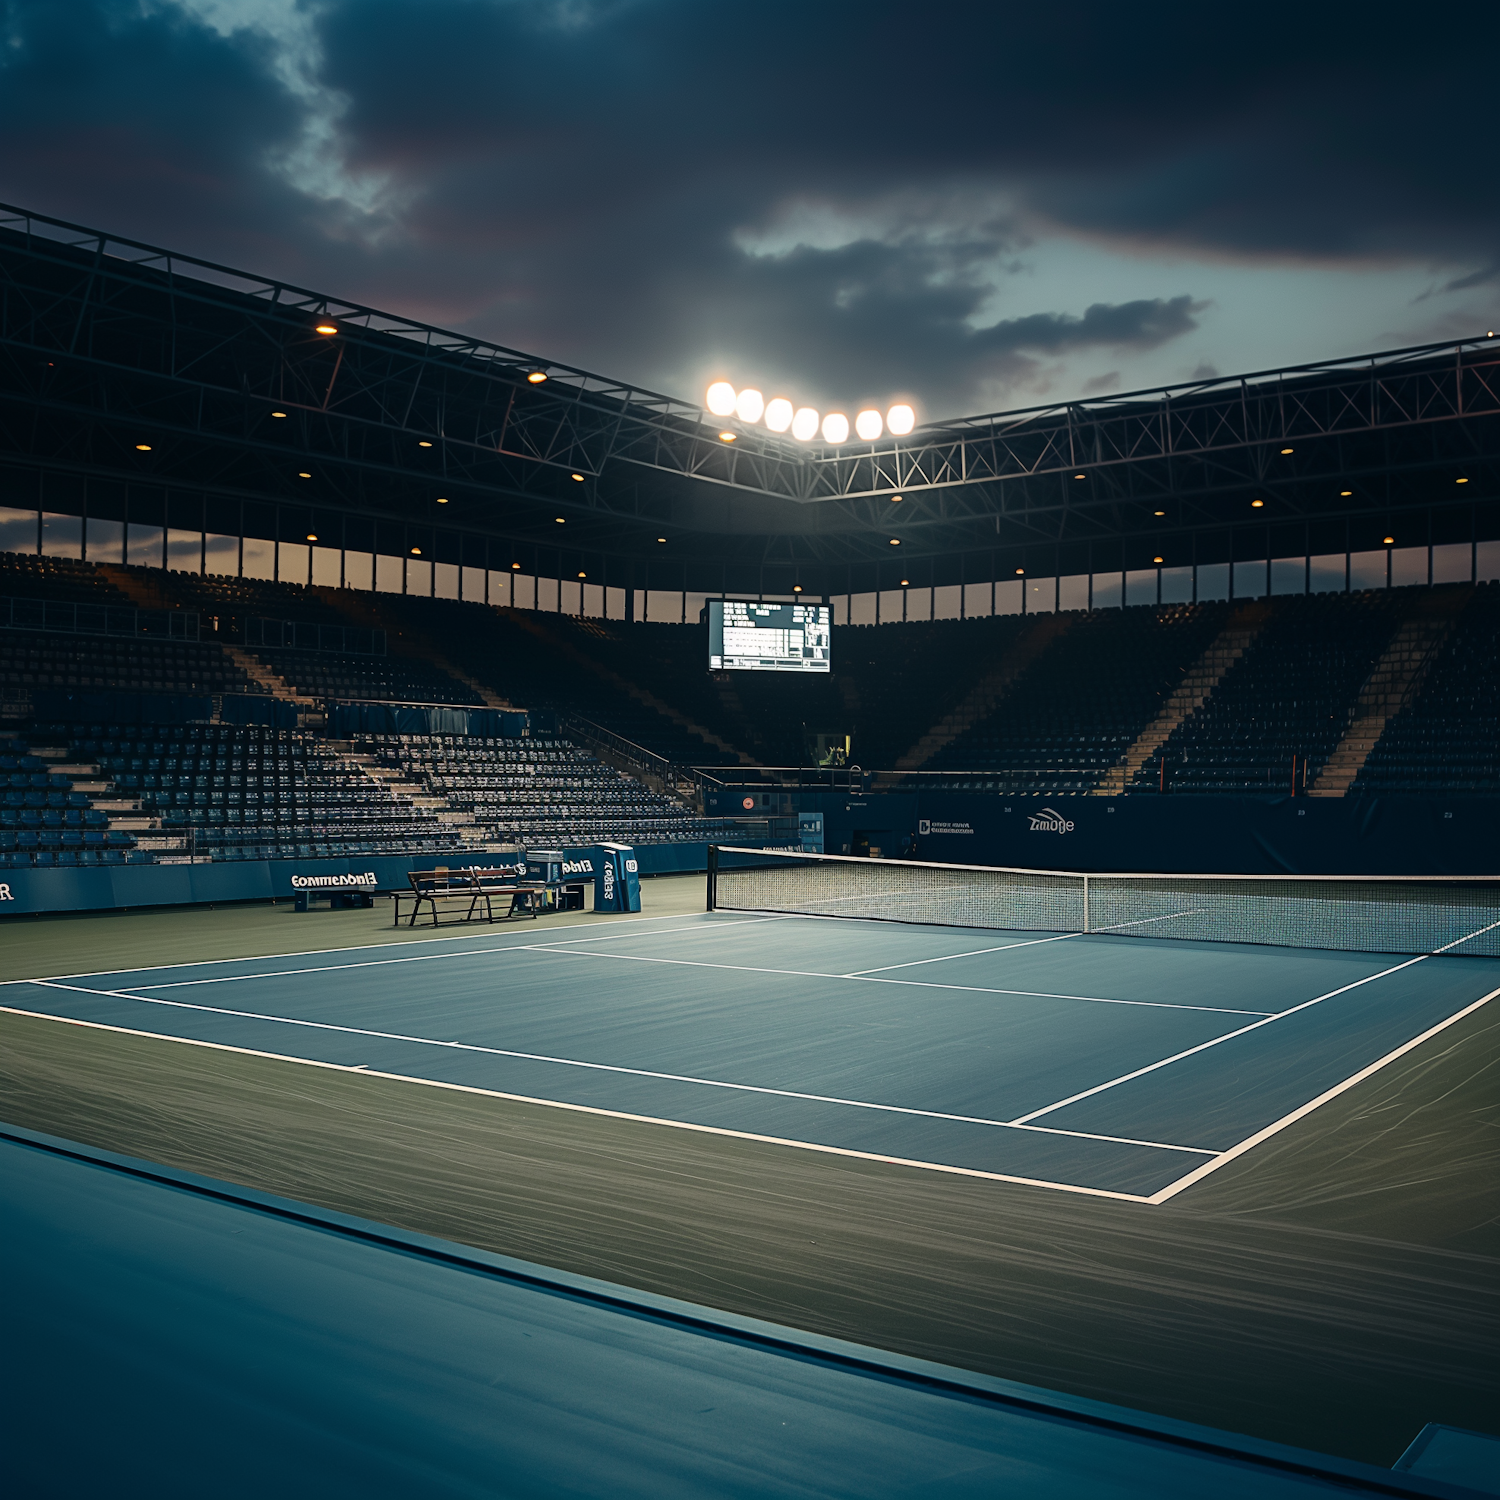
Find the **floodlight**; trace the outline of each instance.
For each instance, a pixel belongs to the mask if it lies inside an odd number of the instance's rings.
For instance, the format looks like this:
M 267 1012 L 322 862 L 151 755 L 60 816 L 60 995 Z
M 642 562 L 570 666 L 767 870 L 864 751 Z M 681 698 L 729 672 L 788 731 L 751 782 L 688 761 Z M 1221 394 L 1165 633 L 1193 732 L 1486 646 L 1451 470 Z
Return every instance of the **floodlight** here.
M 775 398 L 766 405 L 764 417 L 766 425 L 771 431 L 779 433 L 787 431 L 791 427 L 794 416 L 794 410 L 791 402 L 783 398 Z
M 436 497 L 436 503 L 441 504 L 449 503 L 447 497 Z
M 536 370 L 529 373 L 526 377 L 529 383 L 538 384 L 546 381 L 548 377 L 546 373 L 540 370 Z
M 332 335 L 338 332 L 337 326 L 328 322 L 317 324 L 315 331 L 320 334 L 325 335 Z
M 764 399 L 761 391 L 751 388 L 747 388 L 739 393 L 736 399 L 734 409 L 740 420 L 750 423 L 759 421 L 764 411 Z
M 283 418 L 287 417 L 287 413 L 283 411 L 272 411 L 270 415 L 274 418 Z
M 317 542 L 318 538 L 317 533 L 306 533 L 306 540 L 309 542 Z
M 1262 499 L 1256 498 L 1251 501 L 1251 508 L 1263 508 L 1265 503 Z
M 410 550 L 412 555 L 420 557 L 422 549 L 417 546 L 413 546 Z
M 824 417 L 821 430 L 824 440 L 838 447 L 847 441 L 849 436 L 849 421 L 843 413 L 830 413 Z
M 866 409 L 858 413 L 855 420 L 855 431 L 862 440 L 873 442 L 881 437 L 884 426 L 880 412 L 872 409 Z
M 904 404 L 896 404 L 889 409 L 886 416 L 886 426 L 893 435 L 902 436 L 909 434 L 915 426 L 915 416 L 912 406 Z
M 151 445 L 143 443 L 138 443 L 136 446 L 137 451 L 147 452 L 152 451 Z
M 819 414 L 815 409 L 801 408 L 796 411 L 792 422 L 791 433 L 796 440 L 805 442 L 810 440 L 817 434 L 819 423 Z
M 1393 545 L 1395 540 L 1393 536 L 1389 535 L 1383 536 L 1383 543 L 1386 545 Z
M 709 386 L 706 396 L 706 405 L 712 414 L 723 417 L 733 413 L 736 405 L 736 392 L 728 382 L 716 382 Z

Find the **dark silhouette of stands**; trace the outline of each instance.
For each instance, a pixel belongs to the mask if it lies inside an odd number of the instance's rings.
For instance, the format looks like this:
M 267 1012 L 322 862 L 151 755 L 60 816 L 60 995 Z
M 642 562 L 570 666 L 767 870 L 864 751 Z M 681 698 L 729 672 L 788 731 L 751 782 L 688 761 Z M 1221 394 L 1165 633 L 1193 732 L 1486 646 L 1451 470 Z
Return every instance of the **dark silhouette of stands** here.
M 135 602 L 113 586 L 103 572 L 93 564 L 76 560 L 19 553 L 0 552 L 0 597 L 35 599 L 67 603 L 133 607 Z
M 1163 745 L 1142 767 L 1128 790 L 1135 795 L 1160 791 L 1164 759 L 1166 790 L 1176 793 L 1292 792 L 1312 783 L 1346 730 L 1357 695 L 1396 628 L 1405 599 L 1401 592 L 1380 591 L 1349 595 L 1294 596 L 1275 601 L 1274 613 L 1241 659 L 1230 668 L 1206 702 L 1175 729 Z
M 1351 788 L 1355 792 L 1384 793 L 1462 792 L 1500 795 L 1500 585 L 1480 584 L 1460 617 L 1455 631 L 1440 650 L 1414 700 L 1390 721 Z
M 360 655 L 282 648 L 255 648 L 254 655 L 301 693 L 314 697 L 477 706 L 484 702 L 478 694 L 429 662 L 407 657 Z
M 263 691 L 214 643 L 13 629 L 0 630 L 0 682 L 8 686 L 84 690 L 107 690 L 198 694 L 257 693 Z
M 1011 795 L 1044 795 L 1089 791 L 1117 764 L 1224 622 L 1228 606 L 1203 603 L 1085 614 L 1046 648 L 988 714 L 932 757 L 930 769 L 956 773 L 937 784 L 963 790 L 992 790 Z

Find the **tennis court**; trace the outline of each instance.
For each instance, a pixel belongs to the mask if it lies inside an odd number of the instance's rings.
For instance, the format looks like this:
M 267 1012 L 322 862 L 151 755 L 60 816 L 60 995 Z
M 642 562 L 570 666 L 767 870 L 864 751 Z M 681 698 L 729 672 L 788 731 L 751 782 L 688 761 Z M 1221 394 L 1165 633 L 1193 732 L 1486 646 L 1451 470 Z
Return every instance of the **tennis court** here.
M 1017 931 L 720 910 L 697 915 L 466 933 L 421 942 L 16 981 L 0 988 L 4 1008 L 512 1098 L 1108 1197 L 1161 1203 L 1500 994 L 1500 958 L 1449 953 L 1397 955 L 1056 931 Z

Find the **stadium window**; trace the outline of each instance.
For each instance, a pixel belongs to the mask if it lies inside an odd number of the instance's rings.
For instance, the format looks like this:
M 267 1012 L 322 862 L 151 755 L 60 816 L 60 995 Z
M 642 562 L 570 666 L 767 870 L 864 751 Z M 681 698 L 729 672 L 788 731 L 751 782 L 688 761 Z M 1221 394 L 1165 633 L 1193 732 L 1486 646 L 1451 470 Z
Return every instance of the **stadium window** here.
M 960 585 L 943 585 L 934 587 L 932 616 L 934 620 L 947 619 L 957 619 L 961 617 L 962 603 L 962 591 Z
M 624 620 L 626 616 L 626 589 L 606 586 L 605 591 L 605 601 L 606 617 L 612 620 Z
M 1349 588 L 1351 592 L 1375 589 L 1383 589 L 1387 586 L 1388 572 L 1388 554 L 1383 548 L 1379 550 L 1351 553 L 1349 559 Z
M 1345 592 L 1346 584 L 1346 554 L 1339 553 L 1313 556 L 1309 560 L 1309 593 Z
M 1059 610 L 1064 611 L 1083 611 L 1089 609 L 1089 578 L 1087 574 L 1080 575 L 1067 575 L 1059 578 L 1058 587 Z
M 932 589 L 922 587 L 910 587 L 906 590 L 905 617 L 908 621 L 930 621 L 932 614 Z
M 1160 578 L 1160 602 L 1165 603 L 1191 603 L 1193 599 L 1193 568 L 1189 566 L 1162 567 Z
M 1271 594 L 1276 595 L 1293 595 L 1306 593 L 1307 571 L 1307 559 L 1302 557 L 1273 559 L 1271 567 Z
M 1429 564 L 1428 547 L 1416 547 L 1397 547 L 1392 550 L 1390 564 L 1390 582 L 1393 587 L 1424 585 L 1428 584 Z
M 1260 598 L 1265 596 L 1267 584 L 1267 566 L 1265 560 L 1236 561 L 1233 565 L 1233 596 L 1235 600 Z
M 274 578 L 276 558 L 274 542 L 268 539 L 247 536 L 243 538 L 241 554 L 242 563 L 241 572 L 242 576 L 255 579 L 268 580 Z
M 1472 576 L 1473 560 L 1473 547 L 1471 542 L 1435 545 L 1432 549 L 1432 583 L 1468 582 Z
M 1091 584 L 1092 609 L 1120 608 L 1123 601 L 1123 575 L 1120 571 L 1093 574 Z
M 467 601 L 486 602 L 486 574 L 484 569 L 466 565 L 461 568 L 460 583 L 460 597 Z
M 876 623 L 876 596 L 872 591 L 850 595 L 849 600 L 850 623 L 856 625 L 872 625 Z
M 1226 563 L 1199 564 L 1196 570 L 1196 594 L 1198 602 L 1226 600 L 1229 598 L 1230 566 L 1227 562 Z
M 434 564 L 434 579 L 433 592 L 435 597 L 447 599 L 459 599 L 459 565 L 439 562 Z
M 542 576 L 538 576 L 535 582 L 535 608 L 545 612 L 556 613 L 560 611 L 560 593 L 557 579 Z
M 41 516 L 40 550 L 43 555 L 75 559 L 81 559 L 83 555 L 83 521 L 81 517 L 43 512 Z
M 964 618 L 977 618 L 988 617 L 993 614 L 993 584 L 989 582 L 964 585 L 963 610 Z
M 1026 581 L 1026 613 L 1056 613 L 1057 588 L 1055 577 L 1037 578 L 1028 577 Z
M 1492 581 L 1500 578 L 1500 541 L 1491 541 L 1478 542 L 1475 547 L 1475 578 L 1479 581 Z
M 92 517 L 87 518 L 85 530 L 85 557 L 91 561 L 121 564 L 124 559 L 124 525 L 121 521 Z M 231 544 L 232 550 L 227 566 L 214 570 L 237 574 L 239 546 L 238 537 L 215 538 L 210 536 L 210 553 L 217 539 Z M 13 550 L 6 547 L 4 540 L 6 527 L 4 511 L 0 511 L 0 550 Z
M 994 614 L 1007 616 L 1021 614 L 1023 605 L 1023 581 L 1013 577 L 997 581 L 994 586 Z
M 512 602 L 512 573 L 493 570 L 489 570 L 486 578 L 488 589 L 487 602 L 493 607 L 509 607 Z
M 346 550 L 343 555 L 343 570 L 342 581 L 344 587 L 370 591 L 375 588 L 375 554 L 364 551 Z

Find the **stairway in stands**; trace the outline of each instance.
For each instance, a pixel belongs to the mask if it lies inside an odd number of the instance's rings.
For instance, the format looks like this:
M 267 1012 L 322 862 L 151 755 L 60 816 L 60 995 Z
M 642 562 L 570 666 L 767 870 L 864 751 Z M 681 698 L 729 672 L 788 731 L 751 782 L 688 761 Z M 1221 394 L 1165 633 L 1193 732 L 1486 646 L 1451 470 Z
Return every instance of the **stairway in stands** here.
M 1269 606 L 1263 601 L 1254 601 L 1237 608 L 1231 620 L 1195 662 L 1157 716 L 1131 746 L 1120 763 L 1109 771 L 1090 796 L 1121 796 L 1134 777 L 1170 737 L 1173 731 L 1203 704 L 1232 665 L 1241 658 L 1269 616 Z
M 1307 793 L 1317 797 L 1343 797 L 1360 774 L 1391 719 L 1416 696 L 1431 665 L 1454 628 L 1457 617 L 1473 591 L 1468 585 L 1426 592 L 1414 602 L 1412 615 L 1401 623 L 1362 688 L 1348 728 Z

